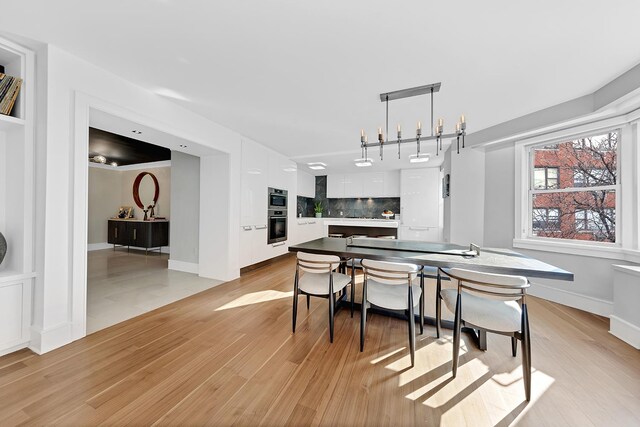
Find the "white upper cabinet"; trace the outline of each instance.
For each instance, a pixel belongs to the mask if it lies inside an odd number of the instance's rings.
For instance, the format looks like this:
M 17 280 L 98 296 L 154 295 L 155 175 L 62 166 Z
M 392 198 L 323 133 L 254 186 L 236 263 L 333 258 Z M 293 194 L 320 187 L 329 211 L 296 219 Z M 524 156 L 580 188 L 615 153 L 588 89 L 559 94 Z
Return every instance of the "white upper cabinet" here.
M 342 174 L 329 174 L 327 177 L 327 198 L 341 198 L 345 197 L 345 176 Z
M 400 186 L 400 172 L 399 170 L 384 172 L 384 197 L 401 197 Z
M 269 173 L 268 186 L 279 189 L 287 189 L 287 180 L 288 176 L 286 171 L 289 166 L 289 161 L 283 156 L 275 152 L 270 151 L 268 157 L 269 169 Z
M 327 177 L 327 198 L 365 198 L 388 197 L 400 197 L 400 171 L 391 171 L 389 172 L 373 172 L 361 173 L 339 174 L 329 174 Z
M 374 173 L 369 173 L 361 174 L 363 177 L 362 182 L 363 180 L 363 197 L 385 197 L 385 172 L 376 172 Z
M 365 179 L 365 175 L 369 174 L 344 174 L 344 198 L 358 198 L 365 197 L 363 189 Z
M 301 170 L 297 170 L 297 195 L 310 198 L 315 198 L 315 176 Z
M 439 227 L 439 185 L 440 173 L 438 168 L 425 168 L 423 169 L 409 169 L 401 171 L 401 214 L 402 224 L 408 226 L 431 227 Z

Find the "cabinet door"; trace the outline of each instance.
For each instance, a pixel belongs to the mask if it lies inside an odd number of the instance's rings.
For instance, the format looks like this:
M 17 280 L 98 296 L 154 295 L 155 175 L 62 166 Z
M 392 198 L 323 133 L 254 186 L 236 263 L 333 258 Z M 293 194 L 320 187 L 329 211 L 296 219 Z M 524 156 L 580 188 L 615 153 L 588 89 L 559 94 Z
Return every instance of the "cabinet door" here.
M 325 230 L 324 224 L 322 220 L 310 220 L 308 223 L 308 240 L 313 240 L 318 239 L 322 237 L 326 237 L 324 234 L 324 228 Z
M 439 168 L 425 168 L 423 169 L 410 169 L 401 171 L 401 210 L 402 224 L 408 226 L 437 227 L 439 223 L 439 196 L 438 192 L 439 184 Z
M 400 188 L 400 171 L 391 171 L 384 173 L 384 192 L 383 197 L 401 197 Z
M 149 237 L 149 247 L 156 247 L 169 246 L 169 222 L 151 222 L 150 225 L 151 230 L 151 234 Z
M 364 197 L 363 188 L 363 174 L 357 173 L 359 174 L 344 174 L 344 197 L 349 198 L 359 198 Z
M 315 176 L 303 171 L 299 170 L 297 172 L 297 195 L 305 197 L 314 198 L 315 196 Z
M 398 229 L 398 238 L 402 240 L 409 240 L 431 242 L 436 242 L 441 241 L 440 234 L 440 229 L 437 227 L 404 226 L 403 226 Z
M 241 226 L 240 229 L 240 268 L 245 267 L 254 264 L 254 253 L 253 230 L 253 226 Z
M 132 246 L 141 247 L 147 247 L 147 240 L 149 233 L 145 223 L 141 222 L 127 222 L 127 232 L 129 240 L 128 245 Z
M 128 245 L 127 222 L 123 221 L 108 221 L 108 243 L 112 244 L 123 245 Z
M 327 198 L 341 198 L 345 197 L 345 179 L 343 174 L 331 174 L 327 176 Z
M 279 189 L 286 189 L 287 185 L 286 184 L 287 178 L 285 169 L 287 168 L 287 159 L 283 156 L 277 153 L 273 152 L 269 152 L 269 173 L 268 186 Z
M 385 172 L 377 172 L 375 173 L 369 173 L 361 174 L 363 181 L 363 192 L 362 197 L 383 197 L 385 194 Z
M 267 182 L 269 178 L 269 151 L 260 145 L 249 140 L 242 140 L 242 159 L 241 196 L 241 215 L 240 219 L 241 225 L 253 225 L 266 223 L 267 206 L 268 202 L 267 186 Z

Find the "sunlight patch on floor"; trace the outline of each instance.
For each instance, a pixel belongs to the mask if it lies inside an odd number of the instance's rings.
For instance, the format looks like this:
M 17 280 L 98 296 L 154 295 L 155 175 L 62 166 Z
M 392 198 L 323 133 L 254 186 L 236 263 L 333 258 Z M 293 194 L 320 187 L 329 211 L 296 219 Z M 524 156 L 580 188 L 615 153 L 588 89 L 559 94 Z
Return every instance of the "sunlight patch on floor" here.
M 273 290 L 265 290 L 246 294 L 230 302 L 219 307 L 214 311 L 219 311 L 246 306 L 248 305 L 262 303 L 285 298 L 292 298 L 293 294 L 293 291 L 284 292 Z
M 370 363 L 372 364 L 376 364 L 392 356 L 405 350 L 406 347 L 401 347 L 397 349 L 377 358 L 372 360 Z

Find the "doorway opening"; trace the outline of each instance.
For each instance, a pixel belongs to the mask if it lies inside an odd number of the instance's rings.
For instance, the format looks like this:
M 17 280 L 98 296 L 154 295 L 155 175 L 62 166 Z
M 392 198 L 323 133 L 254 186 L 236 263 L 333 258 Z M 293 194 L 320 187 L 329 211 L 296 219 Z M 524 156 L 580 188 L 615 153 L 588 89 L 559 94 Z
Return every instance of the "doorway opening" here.
M 200 157 L 216 151 L 103 112 L 90 110 L 88 152 L 88 168 L 86 333 L 90 334 L 220 284 L 221 281 L 198 277 L 199 245 Z

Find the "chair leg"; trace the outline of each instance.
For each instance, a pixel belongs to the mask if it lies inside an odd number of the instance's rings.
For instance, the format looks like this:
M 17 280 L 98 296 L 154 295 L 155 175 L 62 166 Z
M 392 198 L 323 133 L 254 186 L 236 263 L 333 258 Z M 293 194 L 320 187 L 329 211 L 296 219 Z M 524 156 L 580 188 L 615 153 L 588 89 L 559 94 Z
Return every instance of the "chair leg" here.
M 517 338 L 515 337 L 511 337 L 512 352 L 512 356 L 515 357 L 516 357 L 517 353 Z
M 329 320 L 330 338 L 330 342 L 333 343 L 334 331 L 334 323 L 335 301 L 335 294 L 332 292 L 329 297 Z
M 424 273 L 422 273 L 421 276 L 420 283 L 421 291 L 421 295 L 419 299 L 419 305 L 420 303 L 419 309 L 420 323 L 419 321 L 420 329 L 420 335 L 423 335 L 424 331 Z
M 366 327 L 366 319 L 367 311 L 366 307 L 367 295 L 367 282 L 366 277 L 363 283 L 363 287 L 361 307 L 361 314 L 360 337 L 360 352 L 363 352 L 364 346 L 365 335 Z
M 531 343 L 527 308 L 526 304 L 522 304 L 522 357 L 523 375 L 526 401 L 530 401 L 531 395 Z
M 355 273 L 354 262 L 352 259 L 351 276 L 351 286 L 350 284 L 351 290 L 350 298 L 351 300 L 351 304 L 350 310 L 351 314 L 351 318 L 353 318 L 354 312 L 355 289 Z
M 454 331 L 453 350 L 452 373 L 454 378 L 456 377 L 459 360 L 459 355 L 461 336 L 461 295 L 462 294 L 458 293 L 456 304 L 454 322 Z
M 292 317 L 292 332 L 295 333 L 296 325 L 297 312 L 298 300 L 298 284 L 299 274 L 297 270 L 296 272 L 294 282 L 293 302 Z M 309 298 L 309 296 L 306 297 Z
M 436 337 L 440 339 L 441 333 L 441 303 L 442 305 L 441 296 L 441 274 L 439 269 L 437 273 L 436 300 Z
M 306 299 L 307 307 L 308 311 L 310 308 L 310 296 L 308 295 L 306 295 Z
M 413 291 L 410 285 L 408 295 L 408 307 L 409 305 L 408 314 L 408 319 L 409 339 L 411 359 L 411 367 L 414 367 L 415 361 L 415 322 L 413 302 Z

